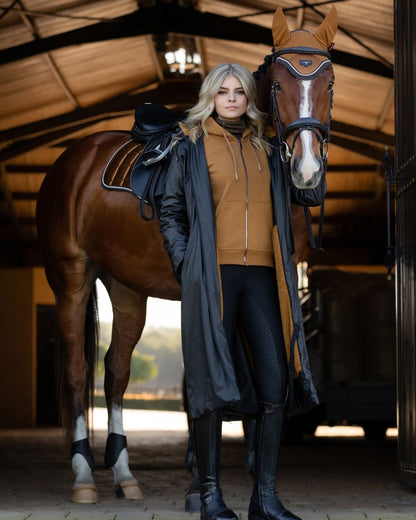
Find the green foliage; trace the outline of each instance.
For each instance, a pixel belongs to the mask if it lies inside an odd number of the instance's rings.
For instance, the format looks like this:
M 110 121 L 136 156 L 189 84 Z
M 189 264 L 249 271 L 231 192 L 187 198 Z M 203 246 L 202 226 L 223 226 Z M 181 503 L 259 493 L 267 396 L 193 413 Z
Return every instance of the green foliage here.
M 130 381 L 140 383 L 156 378 L 158 375 L 159 370 L 157 366 L 154 361 L 155 357 L 151 355 L 141 354 L 135 351 L 134 351 L 132 356 L 131 363 L 131 368 Z
M 152 380 L 147 382 L 145 386 L 149 386 L 163 388 L 180 388 L 182 383 L 183 371 L 183 367 L 181 345 L 181 330 L 173 328 L 159 328 L 149 327 L 144 333 L 139 343 L 136 347 L 136 351 L 138 351 L 142 354 L 154 356 L 155 362 L 159 368 L 159 373 L 157 377 Z
M 141 339 L 133 352 L 131 363 L 131 373 L 130 382 L 145 383 L 142 386 L 150 388 L 180 388 L 183 374 L 183 368 L 181 348 L 181 330 L 174 328 L 160 328 L 150 327 L 145 329 Z M 97 378 L 104 377 L 104 357 L 111 339 L 111 323 L 100 323 L 100 330 L 99 353 L 98 359 Z

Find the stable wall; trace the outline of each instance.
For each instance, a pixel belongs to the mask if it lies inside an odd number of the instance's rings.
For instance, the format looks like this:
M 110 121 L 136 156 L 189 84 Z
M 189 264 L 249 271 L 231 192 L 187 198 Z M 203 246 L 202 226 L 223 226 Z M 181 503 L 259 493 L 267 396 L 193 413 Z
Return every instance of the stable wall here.
M 42 268 L 16 268 L 14 269 L 0 269 L 0 350 L 1 354 L 0 375 L 0 427 L 27 427 L 36 425 L 36 398 L 37 382 L 36 377 L 37 369 L 36 362 L 37 314 L 36 305 L 41 304 L 54 304 L 53 294 L 48 285 Z

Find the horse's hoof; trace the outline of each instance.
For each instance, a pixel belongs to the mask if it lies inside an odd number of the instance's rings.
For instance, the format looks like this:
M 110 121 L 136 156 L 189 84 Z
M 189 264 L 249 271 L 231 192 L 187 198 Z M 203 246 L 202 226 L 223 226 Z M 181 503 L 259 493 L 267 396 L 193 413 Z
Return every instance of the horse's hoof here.
M 80 503 L 95 503 L 99 502 L 97 490 L 94 484 L 82 484 L 77 486 L 72 489 L 71 502 Z
M 201 503 L 200 500 L 200 493 L 198 492 L 196 493 L 188 493 L 185 498 L 185 512 L 192 513 L 201 511 L 200 510 Z
M 138 481 L 123 481 L 116 485 L 115 486 L 115 490 L 117 498 L 124 498 L 130 500 L 135 500 L 142 499 L 143 495 L 141 490 L 137 482 Z

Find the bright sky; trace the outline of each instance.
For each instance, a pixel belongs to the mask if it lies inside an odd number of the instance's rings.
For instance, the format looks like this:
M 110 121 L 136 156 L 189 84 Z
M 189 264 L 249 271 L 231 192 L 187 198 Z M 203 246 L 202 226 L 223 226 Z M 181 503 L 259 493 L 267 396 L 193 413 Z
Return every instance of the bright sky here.
M 180 302 L 176 301 L 172 301 L 153 298 L 148 298 L 147 307 L 147 311 L 146 326 L 176 328 L 180 328 Z M 101 282 L 97 280 L 98 306 L 100 322 L 111 322 L 113 315 L 110 301 L 106 290 Z

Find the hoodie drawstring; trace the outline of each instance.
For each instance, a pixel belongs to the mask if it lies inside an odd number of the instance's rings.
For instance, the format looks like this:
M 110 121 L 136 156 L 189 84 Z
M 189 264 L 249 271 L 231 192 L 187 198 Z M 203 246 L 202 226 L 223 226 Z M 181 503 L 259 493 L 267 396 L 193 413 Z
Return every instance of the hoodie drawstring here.
M 225 131 L 223 129 L 223 135 L 226 141 L 232 156 L 234 166 L 234 170 L 235 180 L 238 181 L 239 179 L 237 167 L 237 162 L 236 157 L 228 137 Z M 249 144 L 256 161 L 259 173 L 260 172 L 262 171 L 261 163 L 255 148 L 252 143 L 250 139 L 248 139 Z
M 235 179 L 237 181 L 239 180 L 237 168 L 237 161 L 233 150 L 230 142 L 224 130 L 223 129 L 223 134 L 226 141 L 230 150 L 232 157 L 234 165 L 234 169 Z
M 254 146 L 253 145 L 250 139 L 248 140 L 249 144 L 254 155 L 256 160 L 259 172 L 263 171 L 262 170 L 261 164 Z

